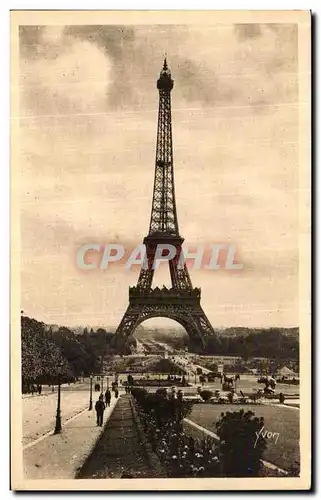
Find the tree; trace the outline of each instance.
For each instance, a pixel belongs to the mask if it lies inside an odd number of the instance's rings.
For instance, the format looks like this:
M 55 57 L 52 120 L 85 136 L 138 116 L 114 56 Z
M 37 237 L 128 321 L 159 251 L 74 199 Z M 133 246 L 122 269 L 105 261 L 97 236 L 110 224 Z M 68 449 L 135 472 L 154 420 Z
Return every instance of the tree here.
M 222 413 L 220 420 L 216 423 L 217 433 L 220 439 L 219 452 L 223 475 L 229 477 L 243 477 L 258 476 L 261 466 L 261 461 L 263 453 L 266 447 L 266 439 L 259 434 L 264 425 L 264 419 L 255 417 L 254 413 L 250 411 L 246 412 L 242 410 L 235 412 Z
M 106 330 L 102 328 L 98 328 L 96 332 L 97 335 L 100 336 L 105 337 L 107 334 Z
M 24 316 L 21 319 L 21 358 L 22 382 L 23 390 L 27 390 L 31 384 L 40 383 L 56 382 L 58 373 L 64 377 L 70 376 L 70 366 L 63 356 L 60 348 L 55 343 L 50 336 L 50 329 L 47 333 L 45 324 Z
M 60 348 L 62 355 L 67 361 L 70 366 L 71 371 L 74 377 L 77 377 L 84 373 L 88 373 L 88 367 L 90 358 L 86 352 L 85 346 L 81 341 L 81 336 L 77 336 L 69 329 L 65 327 L 60 327 L 52 336 L 54 342 Z

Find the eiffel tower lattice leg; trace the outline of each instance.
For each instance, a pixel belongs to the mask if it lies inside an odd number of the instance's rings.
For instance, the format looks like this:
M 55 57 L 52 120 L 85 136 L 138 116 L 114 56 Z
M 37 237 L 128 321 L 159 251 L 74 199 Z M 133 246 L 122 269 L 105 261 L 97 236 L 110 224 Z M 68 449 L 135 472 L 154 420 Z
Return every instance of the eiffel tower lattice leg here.
M 196 327 L 199 335 L 202 340 L 204 346 L 206 346 L 209 337 L 215 337 L 215 333 L 205 313 L 200 305 L 195 308 L 193 308 L 191 312 L 191 316 Z
M 134 305 L 136 306 L 129 305 L 117 329 L 114 340 L 114 347 L 119 348 L 117 349 L 123 350 L 129 337 L 133 335 L 134 331 L 140 320 L 144 306 L 140 306 Z

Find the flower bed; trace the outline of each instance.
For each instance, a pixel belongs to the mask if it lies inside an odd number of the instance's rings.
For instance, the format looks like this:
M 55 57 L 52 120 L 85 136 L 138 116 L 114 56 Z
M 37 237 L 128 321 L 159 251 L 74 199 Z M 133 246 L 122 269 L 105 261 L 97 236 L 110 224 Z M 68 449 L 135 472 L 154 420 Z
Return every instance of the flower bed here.
M 191 412 L 192 404 L 179 398 L 175 397 L 173 393 L 167 394 L 163 389 L 154 394 L 150 394 L 142 388 L 132 388 L 132 394 L 135 399 L 136 408 L 145 434 L 152 447 L 153 452 L 156 453 L 166 471 L 168 477 L 218 477 L 220 468 L 218 456 L 217 445 L 213 439 L 207 437 L 199 440 L 185 434 L 183 428 L 183 419 Z
M 190 421 L 186 418 L 191 412 L 193 402 L 184 400 L 181 391 L 168 392 L 166 388 L 157 389 L 156 394 L 149 393 L 144 388 L 132 388 L 133 401 L 143 436 L 147 443 L 151 454 L 159 459 L 161 466 L 166 472 L 166 477 L 260 477 L 268 475 L 279 476 L 278 471 L 272 473 L 263 466 L 262 455 L 267 444 L 264 437 L 256 443 L 257 432 L 264 427 L 264 417 L 257 418 L 253 412 L 241 409 L 233 412 L 220 413 L 219 421 L 212 423 L 214 435 L 207 435 L 196 429 L 197 425 L 185 425 Z M 204 402 L 204 406 L 210 406 Z

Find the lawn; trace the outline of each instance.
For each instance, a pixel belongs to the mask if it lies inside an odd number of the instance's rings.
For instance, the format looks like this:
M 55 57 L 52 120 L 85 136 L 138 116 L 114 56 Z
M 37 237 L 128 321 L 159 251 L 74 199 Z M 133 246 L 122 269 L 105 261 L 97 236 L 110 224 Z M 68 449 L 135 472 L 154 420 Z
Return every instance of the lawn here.
M 241 409 L 253 411 L 257 417 L 264 417 L 265 429 L 269 432 L 276 432 L 280 434 L 276 445 L 275 440 L 267 439 L 267 446 L 263 458 L 283 469 L 288 470 L 295 461 L 300 462 L 299 437 L 299 411 L 291 408 L 262 405 L 220 405 L 200 404 L 194 406 L 192 412 L 188 418 L 199 425 L 204 427 L 211 431 L 216 433 L 216 427 L 215 423 L 219 419 L 222 412 L 233 411 L 237 411 Z

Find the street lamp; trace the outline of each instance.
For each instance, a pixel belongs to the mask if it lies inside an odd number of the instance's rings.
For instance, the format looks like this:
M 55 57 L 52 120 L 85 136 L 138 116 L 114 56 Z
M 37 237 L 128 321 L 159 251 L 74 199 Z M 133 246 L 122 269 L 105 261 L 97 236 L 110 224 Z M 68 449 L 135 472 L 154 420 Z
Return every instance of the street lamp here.
M 91 411 L 93 407 L 92 394 L 92 384 L 93 376 L 91 373 L 90 378 L 90 394 L 89 407 L 89 411 Z
M 103 393 L 104 386 L 103 388 L 104 381 L 104 374 L 102 374 L 101 379 L 102 383 L 101 384 L 101 393 Z
M 61 400 L 61 369 L 63 365 L 64 364 L 61 360 L 58 364 L 58 398 L 57 402 L 56 421 L 54 434 L 56 434 L 60 433 L 62 429 L 61 422 L 61 410 L 60 406 Z

